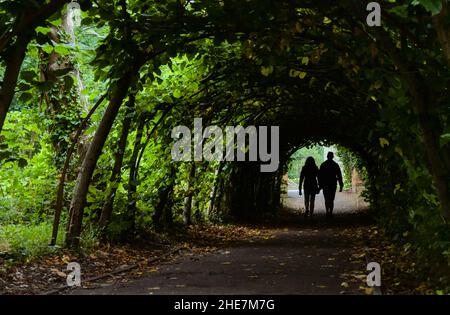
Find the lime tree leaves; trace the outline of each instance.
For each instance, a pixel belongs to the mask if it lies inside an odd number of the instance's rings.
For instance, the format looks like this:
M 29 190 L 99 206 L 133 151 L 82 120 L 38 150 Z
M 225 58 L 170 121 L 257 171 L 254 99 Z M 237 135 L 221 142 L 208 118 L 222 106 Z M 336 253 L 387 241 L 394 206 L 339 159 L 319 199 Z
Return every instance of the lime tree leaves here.
M 294 69 L 291 69 L 289 73 L 289 76 L 292 77 L 297 77 L 301 79 L 304 79 L 306 77 L 307 73 L 303 71 L 299 71 Z
M 273 72 L 274 68 L 273 66 L 266 66 L 268 67 L 262 66 L 261 69 L 261 74 L 266 77 L 270 75 Z
M 389 145 L 389 141 L 385 138 L 379 138 L 379 142 L 381 147 L 383 148 Z
M 188 97 L 199 90 L 199 81 L 202 75 L 203 63 L 202 59 L 197 57 L 190 57 L 185 54 L 170 59 L 170 63 L 160 67 L 154 75 L 156 80 L 150 81 L 148 88 L 144 91 L 147 96 L 157 102 L 164 103 L 172 103 L 185 97 Z M 146 101 L 151 104 L 152 101 L 148 102 L 148 97 Z

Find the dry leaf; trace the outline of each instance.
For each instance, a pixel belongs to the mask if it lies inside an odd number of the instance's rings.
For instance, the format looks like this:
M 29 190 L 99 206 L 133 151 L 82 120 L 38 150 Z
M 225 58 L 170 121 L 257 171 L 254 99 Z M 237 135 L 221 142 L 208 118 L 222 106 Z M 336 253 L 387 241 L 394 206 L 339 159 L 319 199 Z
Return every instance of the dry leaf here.
M 373 289 L 375 288 L 370 287 L 369 288 L 365 288 L 365 294 L 368 295 L 373 295 L 375 290 Z
M 63 278 L 67 278 L 67 274 L 66 274 L 63 272 L 59 270 L 55 269 L 51 269 L 52 272 L 59 276 Z

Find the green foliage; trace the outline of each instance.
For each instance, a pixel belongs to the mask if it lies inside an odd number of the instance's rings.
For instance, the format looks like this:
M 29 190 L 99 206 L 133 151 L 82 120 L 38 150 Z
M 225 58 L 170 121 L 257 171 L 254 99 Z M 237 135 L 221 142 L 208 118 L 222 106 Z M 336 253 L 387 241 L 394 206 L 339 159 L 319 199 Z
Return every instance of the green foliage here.
M 324 151 L 323 147 L 319 146 L 315 146 L 308 148 L 302 148 L 294 152 L 291 157 L 289 161 L 288 172 L 288 178 L 292 181 L 298 184 L 301 169 L 305 163 L 307 157 L 312 156 L 315 161 L 317 166 L 320 167 L 320 165 L 323 161 L 324 157 Z
M 352 186 L 352 175 L 353 169 L 356 169 L 358 173 L 363 181 L 367 181 L 368 179 L 367 175 L 367 171 L 364 166 L 364 162 L 361 158 L 351 151 L 343 147 L 338 147 L 337 154 L 342 165 L 343 178 L 344 182 L 344 189 L 350 189 Z
M 58 247 L 54 247 L 48 246 L 49 242 L 48 236 L 50 235 L 52 227 L 48 221 L 33 225 L 0 225 L 0 255 L 4 256 L 9 259 L 17 261 L 21 261 L 30 258 L 36 258 L 40 256 L 55 253 L 58 249 Z M 62 232 L 57 243 L 60 247 L 63 243 Z
M 64 231 L 62 227 L 57 239 L 56 246 L 49 246 L 49 235 L 51 235 L 52 227 L 51 222 L 42 222 L 37 224 L 12 224 L 0 225 L 0 257 L 5 258 L 8 262 L 12 264 L 32 259 L 39 258 L 46 255 L 57 253 L 64 245 Z M 91 226 L 87 226 L 82 235 L 81 240 L 81 249 L 88 250 L 98 245 L 97 232 L 95 228 Z
M 0 153 L 3 158 L 0 162 L 2 170 L 0 174 L 0 223 L 38 222 L 47 216 L 52 212 L 57 173 L 52 161 L 52 151 L 42 134 L 38 124 L 39 114 L 32 110 L 24 110 L 20 112 L 10 112 L 2 135 L 4 139 Z
M 431 12 L 434 15 L 439 14 L 442 9 L 442 2 L 439 0 L 411 0 L 412 4 L 415 5 L 419 4 L 423 6 L 426 10 Z

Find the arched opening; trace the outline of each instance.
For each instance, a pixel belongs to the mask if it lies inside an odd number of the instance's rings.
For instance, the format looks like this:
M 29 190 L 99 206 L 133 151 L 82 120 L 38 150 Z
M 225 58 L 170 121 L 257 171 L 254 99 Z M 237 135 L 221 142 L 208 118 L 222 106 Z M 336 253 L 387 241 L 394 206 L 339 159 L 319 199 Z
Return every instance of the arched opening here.
M 299 148 L 292 154 L 288 162 L 287 173 L 283 175 L 282 190 L 282 206 L 293 211 L 304 215 L 306 208 L 304 187 L 299 187 L 300 175 L 302 168 L 305 164 L 307 158 L 312 157 L 319 168 L 322 163 L 327 160 L 327 156 L 328 152 L 334 152 L 334 160 L 339 166 L 342 176 L 344 185 L 343 192 L 337 192 L 336 196 L 334 213 L 337 215 L 342 212 L 352 212 L 368 208 L 369 204 L 365 201 L 363 195 L 364 189 L 364 180 L 366 171 L 361 162 L 352 152 L 342 147 L 338 147 L 333 145 L 329 146 L 317 144 L 306 148 Z M 322 190 L 314 198 L 314 205 L 313 210 L 315 214 L 323 216 L 325 213 L 325 204 Z M 302 194 L 298 193 L 301 188 Z

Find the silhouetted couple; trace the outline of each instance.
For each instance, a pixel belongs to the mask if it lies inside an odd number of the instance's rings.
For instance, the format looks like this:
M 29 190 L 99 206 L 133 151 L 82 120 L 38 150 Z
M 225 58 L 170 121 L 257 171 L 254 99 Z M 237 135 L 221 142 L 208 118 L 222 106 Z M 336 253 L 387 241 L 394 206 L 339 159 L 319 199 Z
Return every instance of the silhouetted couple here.
M 312 216 L 314 211 L 315 195 L 319 193 L 322 188 L 325 201 L 326 214 L 327 218 L 333 216 L 334 201 L 338 182 L 340 187 L 340 193 L 343 188 L 342 174 L 339 165 L 333 160 L 334 156 L 333 152 L 329 152 L 327 155 L 327 160 L 321 164 L 320 169 L 316 166 L 314 157 L 308 157 L 300 172 L 299 193 L 301 196 L 302 192 L 302 185 L 304 182 L 304 190 L 305 212 L 306 216 Z

